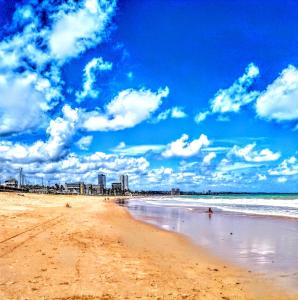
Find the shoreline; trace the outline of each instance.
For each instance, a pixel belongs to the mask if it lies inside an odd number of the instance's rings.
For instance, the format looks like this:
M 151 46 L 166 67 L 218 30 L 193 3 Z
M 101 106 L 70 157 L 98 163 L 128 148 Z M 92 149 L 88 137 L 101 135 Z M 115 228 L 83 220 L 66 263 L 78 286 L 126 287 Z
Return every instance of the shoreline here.
M 294 220 L 298 221 L 298 216 L 285 215 L 281 215 L 267 214 L 251 212 L 242 212 L 233 210 L 223 209 L 217 207 L 210 204 L 210 207 L 214 207 L 215 211 L 224 214 L 231 215 L 248 216 L 270 218 L 278 218 L 285 219 Z M 207 207 L 202 206 L 182 205 L 176 206 L 173 204 L 169 204 L 171 205 L 164 205 L 164 207 L 179 208 L 183 208 L 188 209 L 197 210 L 203 213 L 204 212 L 205 214 Z M 141 201 L 146 198 L 145 196 L 139 197 L 135 196 L 137 197 L 130 197 L 126 200 L 134 200 Z M 162 198 L 173 198 L 173 199 L 177 198 L 181 198 L 181 196 L 166 196 Z M 149 205 L 157 207 L 161 206 L 162 205 L 155 204 L 151 204 Z M 150 198 L 155 198 L 155 197 L 159 200 L 160 196 L 150 196 Z
M 298 295 L 290 294 L 266 281 L 257 274 L 248 272 L 223 261 L 206 252 L 187 238 L 179 234 L 159 229 L 153 226 L 134 219 L 126 209 L 117 205 L 112 198 L 108 202 L 101 197 L 29 195 L 23 196 L 0 194 L 0 229 L 1 237 L 8 237 L 19 233 L 21 229 L 25 229 L 55 217 L 60 218 L 36 229 L 1 245 L 0 264 L 0 299 L 7 299 L 96 299 L 261 299 L 298 299 Z M 23 206 L 32 208 L 32 210 L 12 210 Z M 8 213 L 2 208 L 12 208 Z M 66 201 L 71 207 L 65 208 Z

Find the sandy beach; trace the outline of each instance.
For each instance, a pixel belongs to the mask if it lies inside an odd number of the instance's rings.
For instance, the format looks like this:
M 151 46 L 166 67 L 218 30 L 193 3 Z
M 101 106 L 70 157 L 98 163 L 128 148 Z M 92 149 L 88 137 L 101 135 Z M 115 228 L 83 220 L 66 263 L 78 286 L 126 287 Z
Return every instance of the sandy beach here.
M 107 202 L 104 197 L 76 196 L 61 196 L 28 194 L 0 193 L 0 299 L 227 299 L 298 299 L 297 295 L 290 294 L 286 291 L 279 289 L 255 274 L 235 267 L 207 253 L 183 236 L 156 228 L 133 219 L 125 209 L 116 205 L 111 197 Z M 70 207 L 66 207 L 67 202 Z

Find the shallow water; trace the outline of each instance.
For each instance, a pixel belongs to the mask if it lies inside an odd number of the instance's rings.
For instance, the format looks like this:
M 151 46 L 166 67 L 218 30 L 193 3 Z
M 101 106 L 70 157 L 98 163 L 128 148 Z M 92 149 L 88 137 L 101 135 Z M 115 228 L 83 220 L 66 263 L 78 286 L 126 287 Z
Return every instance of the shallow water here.
M 206 213 L 206 208 L 202 207 L 193 207 L 185 205 L 185 200 L 183 206 L 175 206 L 169 203 L 163 204 L 161 199 L 151 198 L 145 198 L 138 200 L 130 200 L 127 206 L 132 215 L 136 218 L 167 230 L 178 232 L 190 237 L 196 243 L 218 256 L 255 272 L 263 273 L 268 277 L 279 280 L 281 284 L 289 286 L 298 290 L 298 219 L 292 218 L 255 215 L 230 211 L 214 210 L 213 214 Z
M 160 197 L 146 198 L 146 202 L 153 205 L 171 206 L 196 207 L 208 208 L 209 207 L 224 211 L 252 214 L 276 216 L 283 216 L 287 217 L 298 218 L 298 194 L 270 194 L 236 195 L 230 194 L 232 195 L 207 195 L 191 196 L 169 197 Z

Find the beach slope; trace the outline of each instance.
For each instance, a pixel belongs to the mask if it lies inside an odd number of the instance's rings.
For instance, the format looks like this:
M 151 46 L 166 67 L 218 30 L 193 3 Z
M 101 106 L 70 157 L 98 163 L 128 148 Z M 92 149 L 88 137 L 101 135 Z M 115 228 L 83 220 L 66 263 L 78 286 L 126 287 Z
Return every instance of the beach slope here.
M 240 270 L 215 258 L 193 244 L 182 236 L 155 228 L 132 219 L 126 210 L 110 201 L 105 201 L 103 197 L 38 195 L 33 194 L 0 193 L 0 299 L 298 299 L 293 295 L 289 295 L 266 282 L 261 277 L 246 270 Z

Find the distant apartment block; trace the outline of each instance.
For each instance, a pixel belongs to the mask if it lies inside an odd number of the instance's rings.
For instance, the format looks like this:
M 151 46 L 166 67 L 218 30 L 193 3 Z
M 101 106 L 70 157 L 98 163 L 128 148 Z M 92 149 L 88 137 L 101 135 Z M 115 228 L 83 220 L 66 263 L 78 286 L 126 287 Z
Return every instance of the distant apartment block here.
M 86 187 L 84 183 L 82 182 L 78 182 L 74 183 L 65 183 L 66 191 L 70 193 L 79 194 L 85 194 L 86 192 Z
M 128 175 L 121 175 L 120 174 L 119 179 L 121 186 L 121 191 L 123 191 L 124 192 L 129 190 L 128 181 Z
M 100 187 L 101 185 L 103 189 L 106 189 L 106 175 L 104 174 L 99 174 L 98 177 L 98 184 Z
M 113 185 L 111 186 L 113 191 L 118 192 L 122 191 L 121 190 L 121 183 L 116 182 L 111 184 Z
M 10 179 L 9 179 L 4 182 L 4 186 L 13 188 L 17 188 L 18 186 L 18 181 L 16 179 L 12 178 Z
M 104 194 L 106 189 L 106 175 L 104 174 L 99 174 L 98 177 L 98 185 L 96 187 L 96 193 L 99 194 Z

